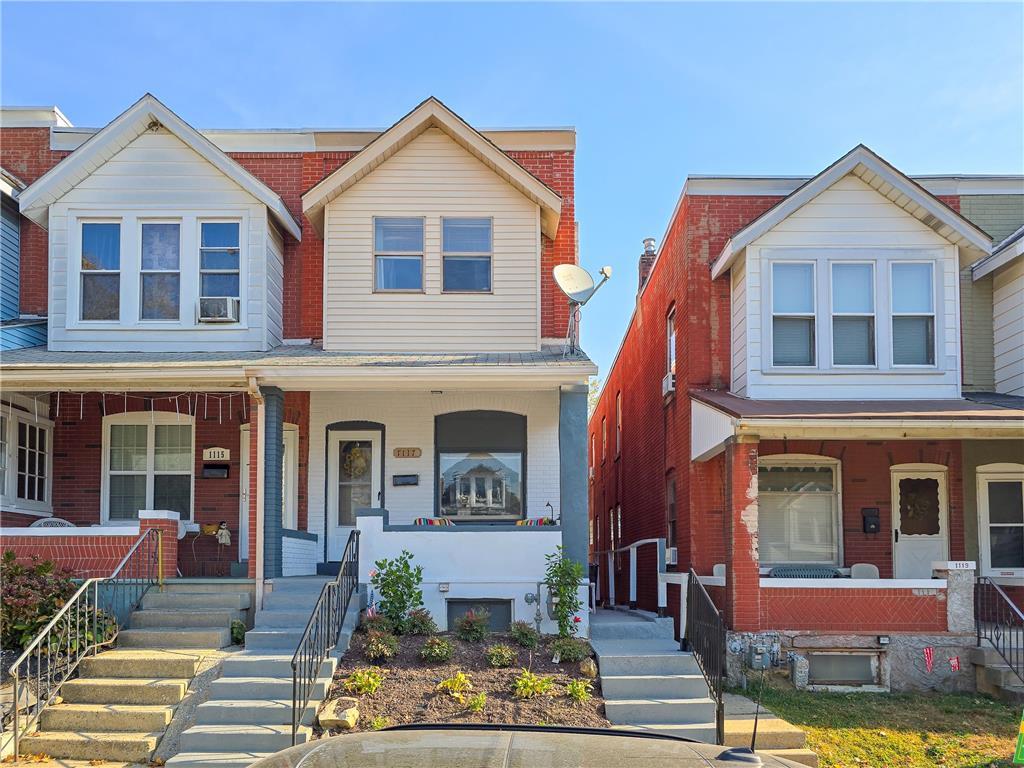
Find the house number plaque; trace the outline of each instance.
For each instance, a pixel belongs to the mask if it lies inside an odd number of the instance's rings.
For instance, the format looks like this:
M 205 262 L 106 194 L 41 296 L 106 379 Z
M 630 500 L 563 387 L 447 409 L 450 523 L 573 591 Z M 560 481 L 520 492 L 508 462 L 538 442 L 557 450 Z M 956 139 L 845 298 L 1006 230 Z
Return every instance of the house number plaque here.
M 230 461 L 230 449 L 218 447 L 211 447 L 203 450 L 202 457 L 203 461 Z
M 422 454 L 422 450 L 417 447 L 397 447 L 393 449 L 393 457 L 397 459 L 413 459 L 420 458 Z

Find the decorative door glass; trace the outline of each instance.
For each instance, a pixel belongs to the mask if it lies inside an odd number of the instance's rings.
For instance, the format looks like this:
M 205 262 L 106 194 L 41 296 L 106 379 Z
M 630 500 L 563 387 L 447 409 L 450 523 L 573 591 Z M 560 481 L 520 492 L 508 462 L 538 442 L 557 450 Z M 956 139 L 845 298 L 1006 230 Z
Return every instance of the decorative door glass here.
M 338 485 L 338 511 L 337 526 L 354 526 L 356 509 L 373 507 L 372 495 L 373 477 L 374 476 L 372 444 L 371 440 L 341 440 L 339 450 Z
M 937 478 L 925 478 L 903 478 L 899 480 L 899 495 L 900 531 L 901 535 L 940 535 L 940 515 L 939 482 Z

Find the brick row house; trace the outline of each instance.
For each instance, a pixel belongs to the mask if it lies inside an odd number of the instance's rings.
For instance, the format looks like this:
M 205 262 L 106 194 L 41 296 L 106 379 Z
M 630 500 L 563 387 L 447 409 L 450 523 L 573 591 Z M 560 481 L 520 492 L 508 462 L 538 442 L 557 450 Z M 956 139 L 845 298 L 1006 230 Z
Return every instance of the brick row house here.
M 101 129 L 77 128 L 55 109 L 7 108 L 0 115 L 4 201 L 3 383 L 0 413 L 0 535 L 9 538 L 42 521 L 65 521 L 81 536 L 132 536 L 141 511 L 167 511 L 180 519 L 176 569 L 181 576 L 266 579 L 331 571 L 353 530 L 360 530 L 362 582 L 377 559 L 409 549 L 424 568 L 424 601 L 440 622 L 470 601 L 490 604 L 499 621 L 535 616 L 524 600 L 543 577 L 544 557 L 560 545 L 581 562 L 586 558 L 586 384 L 596 369 L 584 355 L 564 355 L 567 308 L 550 277 L 554 265 L 577 262 L 574 208 L 574 130 L 476 130 L 434 98 L 426 100 L 385 131 L 197 130 L 149 94 Z
M 797 684 L 969 688 L 975 684 L 968 658 L 977 638 L 971 606 L 975 575 L 990 578 L 1024 608 L 1024 261 L 1021 257 L 1024 181 L 1021 176 L 908 176 L 860 145 L 814 177 L 688 177 L 661 244 L 645 240 L 635 309 L 590 421 L 590 542 L 601 601 L 681 614 L 680 575 L 693 570 L 725 617 L 731 674 L 763 657 L 792 670 Z M 630 545 L 659 537 L 668 545 L 660 570 L 656 547 L 634 546 L 635 574 L 631 580 Z

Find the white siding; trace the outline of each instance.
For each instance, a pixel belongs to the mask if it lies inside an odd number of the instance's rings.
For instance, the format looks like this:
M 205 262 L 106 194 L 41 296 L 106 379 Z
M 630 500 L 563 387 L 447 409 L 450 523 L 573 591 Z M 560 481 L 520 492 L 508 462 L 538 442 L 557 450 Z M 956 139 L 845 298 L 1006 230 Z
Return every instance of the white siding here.
M 287 537 L 282 537 L 282 577 L 315 575 L 317 563 L 322 561 L 322 550 L 317 541 Z
M 172 134 L 163 130 L 140 135 L 52 205 L 49 217 L 50 277 L 49 348 L 55 350 L 160 351 L 266 350 L 266 293 L 279 287 L 268 286 L 266 266 L 268 217 L 265 207 Z M 77 292 L 77 268 L 68 260 L 77 258 L 77 221 L 89 217 L 118 218 L 122 226 L 122 305 L 125 301 L 125 279 L 136 280 L 139 257 L 137 231 L 139 218 L 181 219 L 181 248 L 182 268 L 181 323 L 176 325 L 141 323 L 122 314 L 122 323 L 113 326 L 83 325 L 76 318 L 77 293 L 69 298 L 69 281 Z M 202 325 L 195 323 L 196 306 L 186 287 L 198 281 L 198 218 L 236 218 L 241 220 L 243 314 L 239 325 Z
M 995 274 L 993 284 L 993 303 L 995 370 L 995 385 L 998 392 L 1015 395 L 1024 396 L 1024 259 L 1019 258 Z
M 746 394 L 747 378 L 746 360 L 748 352 L 747 345 L 748 341 L 746 307 L 747 297 L 746 266 L 741 258 L 731 270 L 731 344 L 732 366 L 731 391 L 741 396 Z
M 745 249 L 746 309 L 746 397 L 769 399 L 803 398 L 813 399 L 958 398 L 960 394 L 959 279 L 958 251 L 954 246 L 853 175 L 846 176 Z M 773 369 L 768 358 L 770 325 L 764 321 L 768 307 L 766 262 L 775 257 L 794 259 L 826 256 L 830 259 L 870 260 L 883 255 L 891 258 L 903 252 L 908 258 L 935 257 L 937 264 L 936 336 L 939 340 L 934 370 L 889 369 L 888 291 L 876 290 L 877 369 L 863 370 L 821 370 L 802 372 Z M 818 274 L 818 368 L 830 366 L 830 327 L 828 274 Z M 739 321 L 733 317 L 734 335 Z M 734 371 L 734 381 L 744 379 Z M 881 284 L 888 286 L 887 275 Z
M 283 338 L 284 248 L 283 237 L 275 226 L 268 219 L 267 234 L 267 251 L 266 312 L 267 346 L 271 348 L 281 344 Z
M 333 350 L 376 351 L 525 351 L 539 348 L 539 303 L 540 215 L 536 206 L 437 128 L 428 130 L 331 203 L 326 210 L 324 347 Z M 441 266 L 441 216 L 493 217 L 493 294 L 442 294 Z M 377 216 L 425 216 L 424 294 L 373 293 L 373 218 Z
M 557 390 L 524 392 L 492 392 L 432 394 L 428 392 L 369 392 L 311 393 L 308 492 L 310 514 L 307 530 L 323 535 L 326 485 L 326 425 L 340 421 L 370 421 L 385 424 L 385 502 L 393 524 L 411 523 L 416 517 L 431 517 L 434 513 L 434 419 L 436 415 L 462 410 L 500 410 L 525 415 L 527 419 L 526 513 L 536 518 L 550 514 L 545 505 L 550 502 L 557 516 L 560 506 L 560 468 L 558 439 L 559 419 L 559 394 Z M 418 486 L 391 487 L 391 474 L 416 474 L 420 476 Z M 394 447 L 419 447 L 423 452 L 419 459 L 396 459 L 391 455 Z

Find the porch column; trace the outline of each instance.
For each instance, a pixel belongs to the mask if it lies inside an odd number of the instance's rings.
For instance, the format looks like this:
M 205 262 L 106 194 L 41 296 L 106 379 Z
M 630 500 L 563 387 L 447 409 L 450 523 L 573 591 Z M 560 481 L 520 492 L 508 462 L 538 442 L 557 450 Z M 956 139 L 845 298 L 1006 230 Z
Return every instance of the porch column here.
M 277 387 L 261 387 L 261 393 L 264 399 L 263 430 L 259 437 L 263 442 L 263 468 L 264 472 L 263 505 L 263 578 L 276 578 L 282 576 L 283 481 L 282 474 L 283 446 L 284 392 Z
M 584 385 L 564 386 L 560 389 L 559 414 L 560 516 L 562 532 L 562 540 L 566 555 L 583 565 L 585 574 L 588 564 L 588 500 L 587 477 L 587 405 L 588 387 Z
M 758 436 L 739 435 L 730 439 L 726 447 L 726 491 L 725 507 L 727 624 L 733 631 L 758 631 L 760 623 L 760 605 L 758 535 L 758 487 L 757 482 Z

